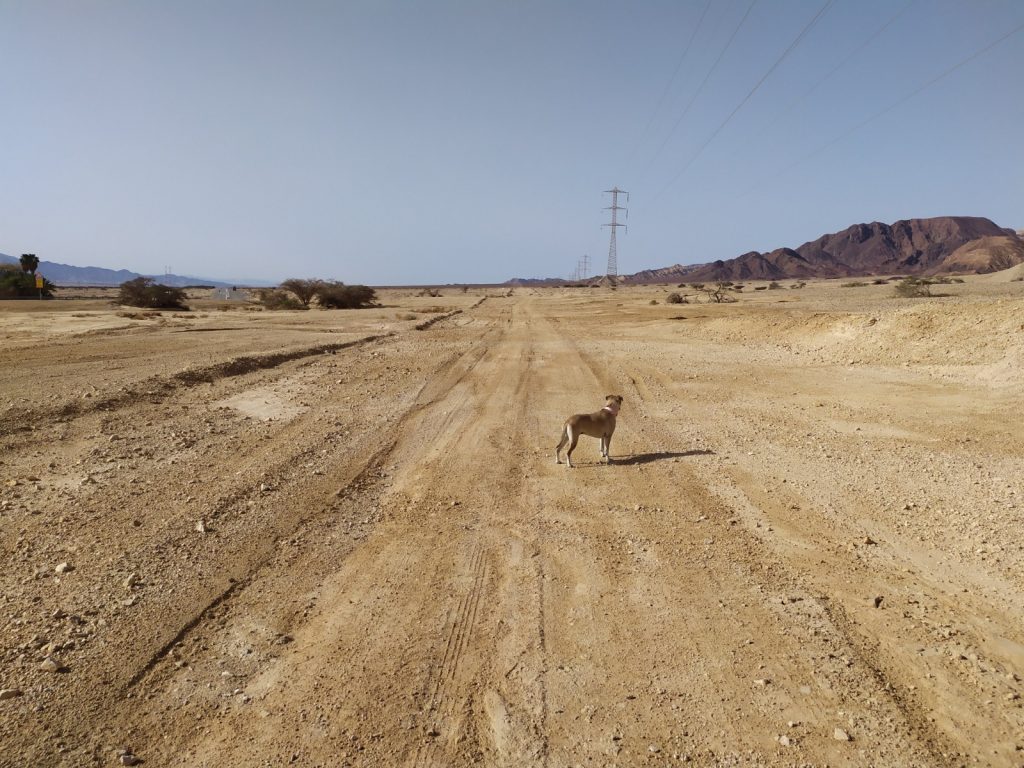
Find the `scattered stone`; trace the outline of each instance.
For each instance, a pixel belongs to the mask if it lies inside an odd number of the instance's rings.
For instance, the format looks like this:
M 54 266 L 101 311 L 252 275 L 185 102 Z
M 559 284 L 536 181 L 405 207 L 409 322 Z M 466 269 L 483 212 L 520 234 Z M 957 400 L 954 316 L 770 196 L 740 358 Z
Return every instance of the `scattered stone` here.
M 882 603 L 884 598 L 881 596 L 877 596 L 873 598 L 873 604 L 875 608 L 879 608 L 880 607 Z
M 291 635 L 283 634 L 276 639 L 276 644 L 283 645 L 293 642 L 294 639 Z
M 841 728 L 836 727 L 833 733 L 833 738 L 838 741 L 848 742 L 852 740 L 851 736 L 847 732 Z
M 780 745 L 785 746 L 791 746 L 791 741 L 789 737 L 784 735 L 778 737 L 778 741 Z
M 648 745 L 648 751 L 655 754 L 660 753 L 661 749 L 658 745 L 654 744 Z
M 195 530 L 199 533 L 203 533 L 204 534 L 208 532 L 208 529 L 203 519 L 199 519 L 195 526 Z
M 0 689 L 0 701 L 16 698 L 22 696 L 23 692 L 19 689 Z
M 869 536 L 865 536 L 862 543 L 867 546 L 875 545 L 878 543 Z
M 142 764 L 143 760 L 135 755 L 130 751 L 122 751 L 118 757 L 120 764 L 126 766 L 134 766 Z
M 62 562 L 56 566 L 54 570 L 58 574 L 64 574 L 70 572 L 74 570 L 74 566 L 67 562 Z
M 124 581 L 123 584 L 126 589 L 130 589 L 137 585 L 139 581 L 137 573 L 132 572 Z
M 770 679 L 763 678 L 753 680 L 755 687 L 765 688 L 771 682 Z
M 63 665 L 56 659 L 52 656 L 46 656 L 39 666 L 40 670 L 48 672 L 58 672 L 64 669 Z

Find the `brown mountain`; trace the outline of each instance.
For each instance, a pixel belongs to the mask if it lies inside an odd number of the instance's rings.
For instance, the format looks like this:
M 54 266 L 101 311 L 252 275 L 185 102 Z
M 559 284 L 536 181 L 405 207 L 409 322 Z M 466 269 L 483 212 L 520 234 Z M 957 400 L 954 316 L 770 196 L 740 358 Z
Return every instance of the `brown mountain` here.
M 766 253 L 751 252 L 732 259 L 700 265 L 684 274 L 686 281 L 699 281 L 862 276 L 880 274 L 920 274 L 937 271 L 991 271 L 994 267 L 976 257 L 974 267 L 969 259 L 943 264 L 962 246 L 982 238 L 998 238 L 1001 252 L 1008 254 L 1023 240 L 1011 229 L 1004 229 L 983 217 L 935 217 L 937 218 L 901 220 L 889 225 L 877 222 L 854 225 L 838 233 L 824 235 L 795 249 L 782 248 Z M 642 278 L 636 282 L 654 282 Z
M 1002 271 L 1024 262 L 1024 241 L 1018 237 L 1005 236 L 983 237 L 966 243 L 947 257 L 936 267 L 929 271 L 934 274 L 951 272 L 972 273 L 986 273 Z

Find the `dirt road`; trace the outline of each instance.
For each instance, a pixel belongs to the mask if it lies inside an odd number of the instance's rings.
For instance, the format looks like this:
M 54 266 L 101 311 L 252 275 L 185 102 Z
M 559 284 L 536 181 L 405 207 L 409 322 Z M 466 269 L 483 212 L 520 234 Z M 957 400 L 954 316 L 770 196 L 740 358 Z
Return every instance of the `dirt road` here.
M 153 766 L 425 766 L 838 765 L 889 766 L 1024 765 L 1024 536 L 1024 420 L 1020 408 L 1020 297 L 966 299 L 943 309 L 946 324 L 985 328 L 984 343 L 938 335 L 929 306 L 866 301 L 852 308 L 754 302 L 735 306 L 649 306 L 655 288 L 593 295 L 556 291 L 444 302 L 461 310 L 423 331 L 383 315 L 302 329 L 262 318 L 261 351 L 218 345 L 131 356 L 83 402 L 89 356 L 103 360 L 109 332 L 40 342 L 71 362 L 45 395 L 21 390 L 32 376 L 11 362 L 0 419 L 0 521 L 2 529 L 0 688 L 18 692 L 0 703 L 0 766 L 115 765 L 125 750 Z M 581 441 L 574 471 L 553 462 L 560 422 L 570 413 L 598 408 L 607 392 L 625 396 L 609 467 L 598 463 L 597 441 Z M 115 332 L 149 350 L 165 336 L 133 325 Z M 40 668 L 47 657 L 63 672 Z

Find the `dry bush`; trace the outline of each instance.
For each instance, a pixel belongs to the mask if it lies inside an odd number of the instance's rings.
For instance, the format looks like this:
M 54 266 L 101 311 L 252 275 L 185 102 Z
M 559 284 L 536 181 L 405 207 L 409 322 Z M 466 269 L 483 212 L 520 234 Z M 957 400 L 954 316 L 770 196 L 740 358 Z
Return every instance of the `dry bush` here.
M 801 289 L 805 287 L 806 286 L 806 282 L 801 281 L 790 285 L 790 289 Z
M 774 290 L 783 288 L 781 284 L 775 281 L 772 281 L 768 286 L 768 288 Z
M 881 285 L 888 284 L 889 280 L 886 278 L 879 278 L 872 281 L 873 286 L 874 285 Z
M 763 291 L 768 289 L 768 286 L 755 286 L 754 289 L 756 291 Z
M 649 305 L 656 305 L 658 304 L 658 300 L 656 299 L 652 299 L 649 301 Z
M 420 297 L 438 297 L 442 296 L 441 291 L 436 288 L 424 288 L 416 295 Z
M 186 295 L 184 290 L 156 283 L 152 278 L 140 277 L 121 284 L 118 297 L 116 303 L 123 305 L 144 308 L 186 310 L 190 309 L 185 303 Z
M 932 296 L 931 287 L 932 281 L 926 278 L 906 277 L 894 286 L 894 296 L 902 298 L 919 298 Z
M 860 281 L 852 281 L 850 282 L 844 283 L 839 287 L 848 288 L 867 287 L 868 283 Z
M 121 311 L 116 313 L 116 316 L 130 319 L 147 320 L 162 317 L 162 313 L 158 312 L 131 312 Z
M 256 290 L 256 298 L 265 310 L 302 310 L 309 309 L 299 299 L 284 290 L 270 288 Z
M 308 308 L 311 301 L 316 294 L 321 282 L 320 280 L 291 278 L 284 281 L 280 284 L 280 289 L 288 291 L 295 295 L 304 307 Z
M 679 304 L 688 303 L 685 297 L 680 295 L 679 293 L 673 292 L 668 295 L 665 300 L 667 304 Z

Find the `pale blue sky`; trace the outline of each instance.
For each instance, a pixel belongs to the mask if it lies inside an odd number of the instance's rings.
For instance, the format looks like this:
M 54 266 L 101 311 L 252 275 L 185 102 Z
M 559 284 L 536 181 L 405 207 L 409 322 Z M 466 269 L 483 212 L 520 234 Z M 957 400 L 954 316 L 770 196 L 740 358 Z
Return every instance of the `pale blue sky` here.
M 985 215 L 1003 226 L 1024 227 L 1024 30 L 912 97 L 905 97 L 1024 22 L 1024 1 L 1012 0 L 836 0 L 712 141 L 706 143 L 828 0 L 757 0 L 747 15 L 751 0 L 679 0 L 672 2 L 401 2 L 0 0 L 0 251 L 68 263 L 159 273 L 168 264 L 178 273 L 229 279 L 316 276 L 373 284 L 495 282 L 515 276 L 566 276 L 584 253 L 602 272 L 608 253 L 604 190 L 616 185 L 630 191 L 629 231 L 619 236 L 619 271 L 728 258 L 746 251 L 795 245 L 857 222 L 943 215 Z M 701 83 L 736 29 L 735 39 L 701 90 Z M 843 61 L 828 80 L 804 94 Z

